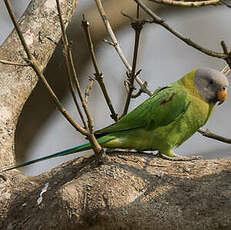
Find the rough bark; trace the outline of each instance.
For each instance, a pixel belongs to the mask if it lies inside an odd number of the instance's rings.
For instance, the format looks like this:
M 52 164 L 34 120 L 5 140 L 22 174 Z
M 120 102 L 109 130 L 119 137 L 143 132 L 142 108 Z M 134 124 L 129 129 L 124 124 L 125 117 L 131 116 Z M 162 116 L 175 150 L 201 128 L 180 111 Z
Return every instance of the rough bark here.
M 180 229 L 184 230 L 199 229 L 231 229 L 231 177 L 231 160 L 202 160 L 191 162 L 172 162 L 150 156 L 108 156 L 105 163 L 99 167 L 95 167 L 94 163 L 86 165 L 89 159 L 78 158 L 78 160 L 69 162 L 49 172 L 37 177 L 25 178 L 14 172 L 8 176 L 8 182 L 0 184 L 1 188 L 1 207 L 7 207 L 8 212 L 1 212 L 0 229 L 107 229 Z M 41 201 L 41 193 L 45 186 L 49 186 L 42 196 Z
M 231 167 L 231 160 L 204 160 L 189 162 L 171 162 L 150 156 L 139 156 L 107 156 L 105 163 L 99 167 L 95 166 L 92 158 L 81 158 L 66 163 L 48 172 L 36 177 L 26 177 L 16 170 L 6 174 L 7 181 L 0 180 L 0 229 L 149 229 L 231 229 L 231 181 L 230 177 Z M 17 120 L 24 103 L 37 82 L 37 78 L 30 68 L 0 65 L 0 166 L 7 165 L 14 161 L 14 136 Z M 31 48 L 44 68 L 50 58 L 56 45 L 46 38 L 49 37 L 56 41 L 60 40 L 60 32 L 55 5 L 49 0 L 33 0 L 21 21 L 21 27 Z M 17 62 L 21 62 L 24 55 L 21 45 L 14 31 L 0 48 L 0 58 Z M 62 9 L 67 23 L 69 21 L 78 0 L 66 1 L 62 0 Z
M 35 86 L 38 78 L 30 67 L 24 67 L 0 64 L 0 167 L 14 163 L 14 136 L 18 117 L 26 100 Z M 29 46 L 32 52 L 39 61 L 44 70 L 48 62 L 51 57 L 56 46 L 55 42 L 58 42 L 61 36 L 61 33 L 55 1 L 45 0 L 32 0 L 20 22 L 20 26 L 27 43 Z M 0 48 L 0 59 L 23 63 L 26 57 L 21 44 L 15 31 L 14 30 Z M 66 26 L 70 21 L 72 16 L 77 5 L 78 0 L 60 0 L 65 21 Z M 7 213 L 8 203 L 5 203 L 5 195 L 9 193 L 4 192 L 8 184 L 2 184 L 1 180 L 0 197 L 0 212 L 1 217 Z M 9 184 L 13 183 L 18 178 L 25 178 L 19 173 Z M 53 40 L 54 41 L 49 40 L 48 37 Z M 18 184 L 19 188 L 22 187 Z

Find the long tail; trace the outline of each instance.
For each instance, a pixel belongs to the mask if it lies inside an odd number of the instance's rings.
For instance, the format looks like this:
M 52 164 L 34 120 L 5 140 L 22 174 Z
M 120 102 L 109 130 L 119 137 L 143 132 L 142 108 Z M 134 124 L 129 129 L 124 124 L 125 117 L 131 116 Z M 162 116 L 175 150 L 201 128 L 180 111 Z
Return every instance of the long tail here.
M 38 162 L 52 158 L 59 157 L 59 156 L 63 156 L 78 152 L 86 150 L 91 149 L 91 146 L 89 142 L 82 144 L 65 150 L 52 154 L 39 158 L 33 160 L 27 161 L 23 163 L 14 165 L 7 166 L 0 169 L 0 173 L 8 171 L 14 169 L 22 167 L 33 164 L 34 163 Z

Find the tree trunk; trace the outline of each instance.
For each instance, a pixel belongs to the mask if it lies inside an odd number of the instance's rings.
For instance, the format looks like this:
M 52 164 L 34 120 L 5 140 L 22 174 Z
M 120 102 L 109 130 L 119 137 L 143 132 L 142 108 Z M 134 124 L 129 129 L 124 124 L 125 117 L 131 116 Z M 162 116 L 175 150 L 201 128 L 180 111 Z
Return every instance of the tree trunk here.
M 7 175 L 8 181 L 0 184 L 1 188 L 1 215 L 0 229 L 6 229 L 82 229 L 161 229 L 165 230 L 172 229 L 180 229 L 184 230 L 199 229 L 231 229 L 231 160 L 224 159 L 214 160 L 200 160 L 189 162 L 177 162 L 169 161 L 150 156 L 118 155 L 116 156 L 107 156 L 105 163 L 99 167 L 95 166 L 93 158 L 81 158 L 66 163 L 42 175 L 28 178 L 23 177 L 16 170 Z

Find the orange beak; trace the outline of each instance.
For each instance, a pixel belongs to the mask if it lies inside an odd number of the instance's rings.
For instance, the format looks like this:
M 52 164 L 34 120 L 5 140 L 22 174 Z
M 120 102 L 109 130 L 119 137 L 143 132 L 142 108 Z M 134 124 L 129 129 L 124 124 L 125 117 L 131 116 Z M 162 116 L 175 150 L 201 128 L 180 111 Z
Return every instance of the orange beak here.
M 227 90 L 221 90 L 217 92 L 217 96 L 219 101 L 218 105 L 222 104 L 225 100 L 227 96 Z

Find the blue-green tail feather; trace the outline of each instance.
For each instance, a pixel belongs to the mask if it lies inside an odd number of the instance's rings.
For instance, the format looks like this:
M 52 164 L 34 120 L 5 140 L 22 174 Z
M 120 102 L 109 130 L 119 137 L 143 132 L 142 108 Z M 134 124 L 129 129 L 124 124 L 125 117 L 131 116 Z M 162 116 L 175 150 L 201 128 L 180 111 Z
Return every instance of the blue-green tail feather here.
M 42 157 L 33 160 L 27 161 L 25 162 L 20 164 L 8 166 L 1 169 L 0 168 L 0 173 L 8 171 L 14 169 L 22 167 L 33 164 L 34 163 L 38 162 L 52 158 L 59 157 L 59 156 L 63 156 L 78 152 L 90 149 L 91 147 L 90 143 L 88 142 L 65 150 L 52 154 Z

